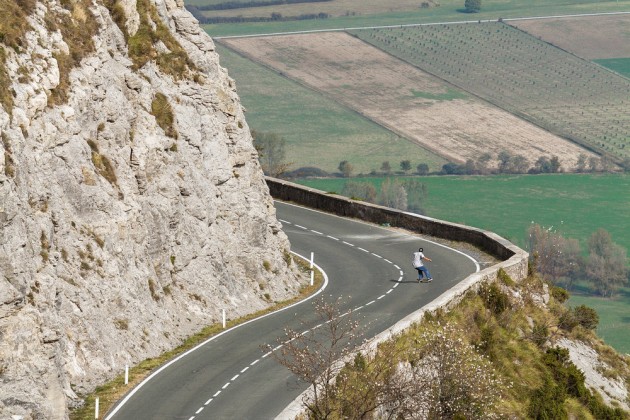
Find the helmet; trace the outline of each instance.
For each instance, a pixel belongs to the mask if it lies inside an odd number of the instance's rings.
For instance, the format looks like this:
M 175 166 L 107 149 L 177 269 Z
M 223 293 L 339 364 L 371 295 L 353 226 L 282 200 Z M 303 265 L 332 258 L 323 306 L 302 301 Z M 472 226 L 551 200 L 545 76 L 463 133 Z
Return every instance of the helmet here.
M 421 246 L 419 249 L 419 252 L 423 252 L 423 248 Z

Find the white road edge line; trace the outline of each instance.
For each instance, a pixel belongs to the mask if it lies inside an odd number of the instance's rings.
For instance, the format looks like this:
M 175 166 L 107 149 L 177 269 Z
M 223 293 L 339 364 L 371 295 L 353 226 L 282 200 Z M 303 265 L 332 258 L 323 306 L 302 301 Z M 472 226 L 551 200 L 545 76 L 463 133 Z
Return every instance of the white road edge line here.
M 305 299 L 288 306 L 242 323 L 234 326 L 210 338 L 184 353 L 165 364 L 150 375 L 133 389 L 127 395 L 110 413 L 104 420 L 111 420 L 116 413 L 124 406 L 139 389 L 168 367 L 219 337 L 245 325 L 280 312 L 285 311 L 293 307 L 306 302 L 312 299 L 324 291 L 328 284 L 328 277 L 325 271 L 320 266 L 313 262 L 313 266 L 321 272 L 324 278 L 324 282 L 322 286 L 317 292 Z M 309 261 L 309 259 L 293 251 L 290 252 L 298 256 L 306 261 Z M 258 362 L 259 359 L 250 364 L 253 365 Z

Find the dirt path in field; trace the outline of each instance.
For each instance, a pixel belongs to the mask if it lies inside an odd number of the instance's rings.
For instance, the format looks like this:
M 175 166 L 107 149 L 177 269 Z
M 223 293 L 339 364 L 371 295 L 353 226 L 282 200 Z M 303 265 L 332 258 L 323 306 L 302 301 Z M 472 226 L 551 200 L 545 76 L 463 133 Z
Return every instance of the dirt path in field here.
M 221 42 L 249 57 L 303 84 L 321 92 L 391 130 L 452 161 L 463 162 L 469 159 L 477 160 L 483 153 L 491 153 L 494 162 L 499 152 L 505 151 L 526 156 L 531 167 L 539 157 L 558 156 L 564 170 L 572 170 L 579 154 L 594 156 L 582 148 L 476 98 L 458 91 L 436 78 L 345 33 L 328 33 L 233 39 L 223 39 Z

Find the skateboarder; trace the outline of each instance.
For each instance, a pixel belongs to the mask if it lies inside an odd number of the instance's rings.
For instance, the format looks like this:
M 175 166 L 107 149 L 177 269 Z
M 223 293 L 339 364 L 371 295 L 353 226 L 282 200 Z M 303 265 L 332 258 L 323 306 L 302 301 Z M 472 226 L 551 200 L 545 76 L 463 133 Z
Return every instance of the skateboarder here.
M 418 271 L 418 282 L 423 281 L 423 273 L 426 278 L 426 282 L 432 281 L 432 278 L 427 267 L 424 265 L 423 260 L 431 262 L 432 260 L 428 257 L 423 254 L 423 248 L 419 248 L 418 252 L 413 252 L 413 264 L 414 268 Z

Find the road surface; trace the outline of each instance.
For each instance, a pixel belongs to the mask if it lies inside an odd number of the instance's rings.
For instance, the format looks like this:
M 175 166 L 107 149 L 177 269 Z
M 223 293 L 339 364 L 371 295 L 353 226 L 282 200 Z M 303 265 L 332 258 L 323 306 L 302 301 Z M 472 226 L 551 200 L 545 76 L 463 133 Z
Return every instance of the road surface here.
M 400 231 L 331 215 L 276 201 L 277 216 L 291 242 L 292 251 L 308 258 L 314 252 L 316 264 L 327 274 L 328 283 L 321 295 L 333 298 L 340 296 L 346 298 L 347 308 L 356 310 L 354 318 L 364 323 L 367 338 L 374 336 L 429 302 L 478 269 L 478 265 L 469 257 L 457 251 Z M 311 300 L 262 318 L 240 325 L 214 338 L 165 367 L 131 393 L 107 415 L 106 419 L 181 419 L 190 420 L 213 419 L 272 419 L 308 386 L 299 382 L 293 375 L 261 350 L 260 345 L 277 343 L 276 339 L 283 336 L 283 327 L 310 328 L 316 324 Z M 412 253 L 423 246 L 425 255 L 433 260 L 428 266 L 435 281 L 425 284 L 416 282 L 417 275 L 411 264 Z

